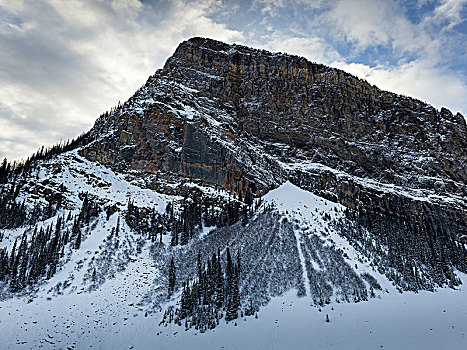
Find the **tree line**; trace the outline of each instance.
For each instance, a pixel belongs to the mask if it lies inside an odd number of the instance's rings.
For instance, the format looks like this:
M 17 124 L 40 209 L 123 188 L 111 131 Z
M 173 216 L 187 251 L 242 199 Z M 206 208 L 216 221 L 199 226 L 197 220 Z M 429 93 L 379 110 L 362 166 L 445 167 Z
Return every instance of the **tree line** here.
M 170 307 L 164 314 L 161 324 L 175 323 L 179 325 L 183 322 L 186 330 L 194 328 L 202 332 L 216 327 L 223 317 L 227 322 L 236 319 L 239 315 L 241 305 L 240 294 L 241 259 L 240 252 L 237 252 L 236 260 L 232 257 L 229 246 L 226 249 L 226 260 L 223 267 L 221 256 L 221 252 L 213 253 L 212 257 L 205 258 L 201 256 L 201 252 L 198 252 L 197 265 L 197 276 L 183 282 L 179 305 L 178 308 Z M 172 296 L 176 290 L 176 269 L 172 256 L 167 273 L 168 277 L 168 297 Z
M 0 249 L 0 281 L 6 282 L 11 293 L 20 292 L 28 286 L 34 286 L 41 278 L 50 279 L 56 272 L 61 258 L 65 257 L 65 250 L 68 244 L 71 249 L 79 249 L 83 238 L 83 229 L 90 224 L 91 220 L 99 214 L 99 206 L 91 200 L 85 193 L 79 214 L 73 216 L 70 211 L 67 217 L 59 216 L 56 221 L 51 223 L 45 227 L 35 227 L 29 239 L 26 230 L 21 237 L 16 239 L 10 252 L 6 248 Z
M 225 200 L 201 196 L 199 192 L 193 192 L 190 196 L 186 196 L 182 201 L 178 203 L 179 211 L 175 210 L 174 203 L 168 203 L 166 208 L 165 213 L 160 213 L 153 209 L 143 208 L 139 208 L 130 200 L 128 201 L 125 219 L 130 228 L 138 232 L 147 234 L 154 243 L 158 238 L 161 243 L 164 234 L 170 234 L 170 246 L 185 245 L 197 235 L 203 227 L 223 227 L 241 221 L 243 225 L 247 223 L 253 212 L 253 208 L 244 202 L 236 199 Z
M 340 233 L 358 250 L 368 257 L 372 259 L 379 272 L 385 275 L 403 290 L 411 291 L 426 290 L 432 290 L 437 286 L 447 285 L 452 287 L 462 284 L 454 272 L 454 268 L 467 273 L 467 252 L 465 246 L 458 238 L 456 232 L 449 231 L 440 225 L 431 220 L 421 221 L 411 221 L 361 209 L 357 211 L 345 210 L 347 220 L 337 222 L 336 226 Z
M 33 225 L 38 222 L 48 219 L 56 215 L 58 211 L 62 208 L 62 194 L 58 192 L 52 193 L 44 197 L 46 205 L 37 202 L 31 207 L 27 206 L 24 200 L 19 200 L 20 191 L 26 180 L 23 176 L 13 176 L 8 185 L 4 185 L 0 187 L 0 229 L 9 229 L 29 225 Z M 0 233 L 0 242 L 2 239 L 2 233 Z
M 27 207 L 24 201 L 19 201 L 18 198 L 21 189 L 24 185 L 34 169 L 37 162 L 51 159 L 54 156 L 74 149 L 90 141 L 89 133 L 85 133 L 74 139 L 61 142 L 49 148 L 43 146 L 36 152 L 25 160 L 9 162 L 5 157 L 0 166 L 0 229 L 20 227 L 26 225 L 32 225 L 39 221 L 42 221 L 54 216 L 61 207 L 62 197 L 60 193 L 53 194 L 44 198 L 49 202 L 45 208 L 41 204 L 37 203 L 31 208 Z M 0 242 L 2 237 L 0 235 Z

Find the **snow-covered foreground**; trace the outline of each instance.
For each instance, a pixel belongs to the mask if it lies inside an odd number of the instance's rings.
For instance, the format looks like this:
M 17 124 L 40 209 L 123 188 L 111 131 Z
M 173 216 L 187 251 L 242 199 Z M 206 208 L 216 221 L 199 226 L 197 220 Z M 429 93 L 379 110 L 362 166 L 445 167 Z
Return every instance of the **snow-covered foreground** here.
M 222 319 L 219 326 L 204 334 L 175 325 L 161 326 L 162 314 L 152 310 L 146 298 L 157 288 L 161 271 L 151 256 L 149 241 L 138 254 L 136 247 L 139 237 L 121 220 L 120 248 L 111 255 L 105 254 L 107 235 L 116 224 L 118 213 L 113 214 L 105 221 L 102 215 L 93 230 L 84 240 L 81 247 L 53 278 L 40 287 L 35 297 L 12 298 L 0 302 L 0 349 L 60 348 L 139 349 L 381 349 L 467 349 L 467 275 L 457 273 L 463 283 L 458 290 L 438 289 L 436 293 L 426 292 L 400 294 L 392 284 L 355 251 L 352 246 L 335 232 L 324 214 L 333 219 L 342 214 L 343 207 L 307 192 L 288 182 L 264 196 L 264 203 L 274 203 L 282 218 L 294 223 L 294 232 L 303 271 L 310 256 L 303 243 L 307 235 L 319 235 L 325 245 L 333 245 L 346 253 L 347 263 L 359 273 L 368 272 L 376 278 L 383 288 L 376 293 L 378 297 L 365 302 L 353 303 L 338 303 L 332 297 L 332 303 L 320 309 L 312 305 L 309 277 L 304 273 L 306 296 L 299 298 L 296 290 L 291 290 L 279 297 L 274 298 L 258 312 L 258 317 L 241 318 L 227 324 Z M 89 281 L 84 279 L 97 259 L 91 259 L 92 252 L 106 264 L 123 266 L 113 277 L 109 277 L 95 290 L 89 291 Z M 71 282 L 57 294 L 54 287 L 67 279 Z M 315 256 L 312 265 L 319 271 L 322 257 Z M 201 240 L 214 233 L 203 232 Z M 147 199 L 157 196 L 148 192 Z M 105 197 L 101 192 L 96 194 Z
M 144 278 L 151 268 L 144 251 L 139 261 L 132 263 L 121 277 L 111 281 L 97 292 L 57 297 L 52 302 L 42 298 L 35 299 L 32 303 L 16 299 L 0 304 L 0 336 L 2 340 L 1 348 L 61 348 L 72 347 L 80 349 L 94 348 L 105 349 L 187 349 L 379 349 L 467 349 L 467 276 L 461 275 L 464 285 L 458 290 L 442 289 L 434 293 L 428 292 L 396 294 L 387 294 L 381 298 L 355 304 L 336 304 L 324 307 L 321 312 L 317 308 L 309 306 L 307 298 L 297 298 L 295 291 L 274 299 L 258 313 L 258 319 L 251 317 L 226 324 L 222 324 L 214 330 L 201 335 L 194 331 L 185 332 L 183 327 L 172 326 L 159 328 L 160 314 L 154 314 L 147 317 L 136 306 L 137 298 L 149 287 Z M 325 322 L 327 313 L 331 322 Z

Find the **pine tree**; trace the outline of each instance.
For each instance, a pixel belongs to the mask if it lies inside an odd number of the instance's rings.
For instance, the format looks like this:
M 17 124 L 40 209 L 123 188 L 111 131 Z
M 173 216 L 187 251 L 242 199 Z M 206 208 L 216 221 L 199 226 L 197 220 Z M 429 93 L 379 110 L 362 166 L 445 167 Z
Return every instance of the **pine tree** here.
M 169 297 L 173 294 L 175 290 L 176 280 L 176 270 L 173 257 L 171 257 L 171 260 L 168 273 L 168 295 Z
M 8 168 L 9 164 L 6 157 L 4 159 L 1 166 L 0 167 L 0 183 L 6 183 L 6 180 L 8 176 Z
M 75 217 L 74 222 L 72 228 L 71 234 L 71 238 L 74 239 L 77 237 L 80 230 L 80 225 L 79 218 Z
M 238 310 L 240 305 L 239 286 L 240 262 L 240 255 L 241 254 L 237 253 L 237 265 L 233 265 L 232 261 L 229 248 L 227 248 L 227 256 L 226 279 L 226 297 L 227 303 L 226 320 L 229 321 L 238 318 Z
M 242 227 L 243 226 L 245 226 L 248 222 L 249 217 L 248 216 L 248 209 L 246 205 L 242 205 L 241 220 Z
M 218 248 L 217 262 L 216 273 L 216 305 L 219 309 L 223 306 L 224 302 L 224 280 L 221 266 L 220 251 Z
M 10 285 L 9 287 L 11 292 L 15 292 L 18 290 L 17 275 L 18 257 L 19 253 L 19 251 L 17 256 L 16 254 L 16 247 L 18 238 L 17 240 L 16 238 L 13 248 L 11 252 L 10 261 Z
M 6 280 L 8 273 L 8 255 L 6 247 L 2 249 L 0 249 L 0 281 L 2 281 Z
M 78 228 L 78 231 L 75 242 L 75 249 L 79 249 L 81 244 L 82 236 L 81 229 Z
M 184 245 L 188 244 L 189 236 L 189 230 L 187 226 L 187 222 L 185 220 L 183 226 L 184 226 L 180 239 L 180 245 Z
M 178 244 L 178 233 L 176 228 L 175 227 L 172 229 L 171 236 L 171 246 L 177 246 Z
M 120 216 L 118 216 L 117 221 L 117 222 L 115 230 L 115 235 L 118 237 L 120 229 Z
M 226 284 L 225 288 L 227 300 L 232 295 L 234 276 L 234 267 L 233 265 L 229 247 L 227 247 L 227 253 L 226 274 Z
M 202 251 L 198 250 L 197 261 L 197 273 L 199 282 L 201 282 L 202 278 L 202 265 L 201 256 L 201 252 Z
M 23 235 L 21 243 L 19 248 L 21 259 L 21 264 L 19 265 L 18 282 L 18 290 L 22 290 L 26 285 L 27 279 L 26 272 L 27 274 L 28 261 L 29 255 L 27 252 L 27 248 L 28 248 L 26 232 L 24 232 Z
M 237 263 L 235 267 L 234 283 L 233 290 L 233 298 L 234 306 L 237 312 L 240 307 L 240 294 L 239 289 L 240 281 L 241 265 L 240 256 L 240 252 L 237 252 Z
M 186 317 L 191 314 L 192 307 L 191 293 L 189 285 L 189 281 L 188 281 L 183 285 L 183 289 L 180 304 L 181 302 L 180 313 L 180 318 L 183 319 Z
M 9 265 L 11 268 L 14 264 L 16 260 L 16 248 L 18 239 L 16 239 L 14 243 L 13 247 L 10 254 L 10 261 Z

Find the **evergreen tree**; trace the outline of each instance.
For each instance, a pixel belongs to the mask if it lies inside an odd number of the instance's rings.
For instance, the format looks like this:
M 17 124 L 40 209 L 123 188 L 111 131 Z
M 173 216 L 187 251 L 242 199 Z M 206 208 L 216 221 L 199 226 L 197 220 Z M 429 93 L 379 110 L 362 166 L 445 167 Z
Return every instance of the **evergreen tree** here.
M 240 307 L 240 294 L 239 289 L 241 268 L 240 253 L 241 252 L 237 252 L 237 262 L 235 266 L 234 282 L 233 291 L 233 301 L 234 305 L 233 306 L 236 310 L 237 312 Z
M 0 249 L 0 281 L 3 281 L 7 279 L 8 273 L 8 255 L 6 247 L 2 249 Z
M 220 254 L 220 250 L 218 249 L 217 261 L 216 274 L 216 305 L 219 309 L 223 306 L 224 302 L 224 281 L 222 269 L 221 264 Z
M 176 280 L 176 270 L 173 257 L 171 257 L 171 259 L 168 274 L 168 293 L 169 297 L 173 294 L 175 290 Z
M 16 238 L 13 248 L 11 252 L 10 261 L 10 283 L 9 287 L 11 292 L 15 292 L 18 290 L 17 271 L 18 261 L 19 251 L 17 255 L 16 254 L 16 250 L 17 240 Z
M 173 228 L 171 234 L 171 246 L 177 246 L 178 244 L 178 233 L 176 228 Z
M 182 294 L 180 304 L 181 302 L 180 311 L 180 318 L 183 319 L 188 316 L 191 312 L 192 308 L 191 295 L 191 293 L 189 285 L 189 281 L 187 281 L 183 286 Z
M 233 264 L 229 248 L 227 248 L 227 255 L 226 278 L 226 299 L 227 303 L 226 320 L 229 321 L 238 318 L 238 310 L 240 305 L 239 286 L 240 262 L 240 254 L 237 254 L 237 265 Z
M 227 247 L 227 253 L 226 274 L 226 284 L 225 286 L 226 296 L 227 301 L 232 294 L 234 279 L 234 265 L 233 265 L 229 247 Z
M 81 244 L 82 236 L 81 229 L 78 228 L 78 231 L 75 242 L 75 249 L 79 249 Z
M 115 234 L 118 238 L 119 234 L 120 228 L 120 216 L 118 216 L 117 221 L 116 227 L 115 230 Z
M 241 221 L 242 226 L 245 226 L 248 222 L 249 219 L 248 210 L 247 206 L 243 205 L 242 204 Z
M 96 268 L 94 267 L 91 279 L 93 281 L 91 282 L 96 282 L 97 280 L 97 275 Z

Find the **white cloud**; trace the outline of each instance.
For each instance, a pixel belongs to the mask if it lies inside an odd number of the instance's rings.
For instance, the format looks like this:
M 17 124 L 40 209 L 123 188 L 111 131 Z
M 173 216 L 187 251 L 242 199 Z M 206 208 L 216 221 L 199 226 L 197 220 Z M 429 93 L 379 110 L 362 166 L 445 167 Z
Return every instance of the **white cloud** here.
M 196 35 L 207 36 L 230 42 L 242 38 L 242 34 L 212 20 L 208 16 L 218 4 L 215 0 L 195 1 L 169 1 L 159 8 L 153 9 L 137 0 L 95 0 L 79 1 L 37 0 L 33 2 L 24 0 L 12 1 L 0 0 L 0 89 L 0 123 L 4 126 L 0 130 L 0 157 L 18 158 L 27 156 L 43 144 L 50 145 L 62 139 L 75 137 L 90 127 L 99 114 L 131 96 L 134 92 L 156 69 L 160 68 L 181 41 Z M 15 134 L 22 143 L 21 147 L 11 147 Z
M 266 14 L 273 17 L 278 16 L 284 9 L 288 8 L 292 8 L 296 6 L 303 6 L 308 9 L 316 9 L 322 7 L 326 0 L 252 0 L 252 9 L 259 9 L 262 14 Z
M 254 47 L 261 48 L 271 51 L 297 55 L 305 57 L 310 61 L 328 64 L 333 62 L 342 60 L 341 55 L 331 46 L 320 37 L 300 35 L 301 36 L 296 36 L 286 35 L 280 32 L 275 31 L 262 37 L 258 41 L 254 41 L 251 43 Z
M 417 98 L 438 108 L 445 107 L 452 109 L 454 113 L 458 111 L 467 111 L 467 102 L 464 97 L 467 96 L 467 86 L 464 79 L 460 76 L 448 70 L 437 67 L 424 60 L 418 60 L 391 67 L 382 66 L 370 67 L 367 65 L 355 63 L 336 62 L 331 65 L 346 71 L 368 81 L 369 83 L 377 86 L 381 89 Z
M 353 43 L 355 48 L 359 50 L 363 50 L 380 46 L 387 47 L 395 51 L 395 55 L 403 55 L 406 53 L 412 53 L 432 51 L 432 47 L 438 43 L 433 43 L 433 38 L 427 35 L 421 26 L 414 24 L 406 17 L 404 9 L 396 2 L 384 0 L 339 0 L 334 5 L 323 17 L 327 27 L 331 28 L 334 34 L 343 41 Z
M 467 3 L 467 0 L 442 0 L 440 5 L 434 10 L 434 19 L 440 22 L 445 21 L 449 22 L 446 29 L 450 29 L 466 20 L 463 17 L 462 19 L 461 12 L 463 8 Z

